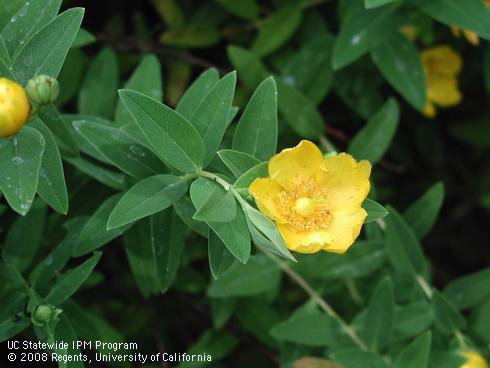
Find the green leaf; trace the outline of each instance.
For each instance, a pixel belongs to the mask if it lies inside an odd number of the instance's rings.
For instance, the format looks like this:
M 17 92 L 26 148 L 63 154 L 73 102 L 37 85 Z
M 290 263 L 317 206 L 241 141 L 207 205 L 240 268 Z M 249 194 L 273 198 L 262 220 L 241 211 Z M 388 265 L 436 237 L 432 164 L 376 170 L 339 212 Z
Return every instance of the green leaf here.
M 255 179 L 259 177 L 268 177 L 268 162 L 262 162 L 251 168 L 240 176 L 233 185 L 233 188 L 239 190 L 246 190 Z
M 210 92 L 216 85 L 219 80 L 219 74 L 216 69 L 210 68 L 199 75 L 199 76 L 186 91 L 179 102 L 176 108 L 177 112 L 187 119 L 191 118 L 198 107 Z
M 96 165 L 89 161 L 82 158 L 65 158 L 65 160 L 82 172 L 88 175 L 88 176 L 105 185 L 116 190 L 125 190 L 127 187 L 126 176 L 122 173 L 110 170 Z
M 218 155 L 223 162 L 230 170 L 236 177 L 240 177 L 244 173 L 261 162 L 254 157 L 249 155 L 249 154 L 238 151 L 226 149 L 217 152 Z
M 6 341 L 15 336 L 19 334 L 29 326 L 31 325 L 31 319 L 24 316 L 19 318 L 18 317 L 14 317 L 1 322 L 0 323 L 0 342 Z
M 0 29 L 2 29 L 11 21 L 11 17 L 13 17 L 25 4 L 25 0 L 10 0 L 12 1 L 2 2 L 2 6 L 0 9 Z
M 46 124 L 55 137 L 57 144 L 61 151 L 67 153 L 71 156 L 77 156 L 79 153 L 78 146 L 70 132 L 64 120 L 57 109 L 54 105 L 50 104 L 50 105 L 45 106 L 40 110 L 39 115 L 40 119 Z
M 4 40 L 10 55 L 14 56 L 17 50 L 29 40 L 36 32 L 54 19 L 58 13 L 62 0 L 40 0 L 38 1 L 26 1 L 11 18 L 9 23 L 2 29 L 1 35 Z
M 217 0 L 223 7 L 231 13 L 235 15 L 244 19 L 251 20 L 258 18 L 259 8 L 257 4 L 256 5 L 256 0 Z
M 254 89 L 265 79 L 271 74 L 266 68 L 258 57 L 253 53 L 241 47 L 231 45 L 227 48 L 228 56 L 233 66 L 237 71 L 240 78 L 246 85 L 250 89 Z
M 427 365 L 431 368 L 461 368 L 467 360 L 466 358 L 457 352 L 449 352 L 435 351 L 431 351 L 429 359 L 429 364 Z
M 88 259 L 78 266 L 68 271 L 60 277 L 58 281 L 52 288 L 46 298 L 46 302 L 58 306 L 73 295 L 81 286 L 84 283 L 91 273 L 100 259 L 102 252 L 94 252 L 94 254 Z
M 336 344 L 339 333 L 339 329 L 338 322 L 328 315 L 315 312 L 315 313 L 296 315 L 291 316 L 289 319 L 278 324 L 271 329 L 270 334 L 277 339 L 301 344 L 309 346 L 327 346 Z
M 139 288 L 144 296 L 148 297 L 149 295 L 167 291 L 174 280 L 180 263 L 184 248 L 184 238 L 185 230 L 181 222 L 174 216 L 170 210 L 166 210 L 148 217 L 138 222 L 124 234 L 124 245 L 131 269 Z
M 419 239 L 423 238 L 430 230 L 434 224 L 436 220 L 443 203 L 444 197 L 444 183 L 438 182 L 430 188 L 405 211 L 404 218 Z
M 364 9 L 361 5 L 350 12 L 342 23 L 340 31 L 334 45 L 332 63 L 333 69 L 339 69 L 353 62 L 378 45 L 387 37 L 397 30 L 392 24 L 395 18 L 393 17 L 394 7 L 388 6 L 377 9 L 369 10 Z
M 443 333 L 448 335 L 454 332 L 459 329 L 463 329 L 466 325 L 466 322 L 463 316 L 458 312 L 456 308 L 443 294 L 436 290 L 434 290 L 432 297 L 432 304 L 434 316 L 434 322 L 437 328 Z
M 160 41 L 165 44 L 172 47 L 187 48 L 203 48 L 212 46 L 219 41 L 220 35 L 217 29 L 213 25 L 199 24 L 192 24 L 192 23 L 182 27 L 170 29 L 164 32 L 160 37 Z
M 88 120 L 77 120 L 72 123 L 75 129 L 96 151 L 101 156 L 107 161 L 111 162 L 122 171 L 129 175 L 139 179 L 143 179 L 148 177 L 165 171 L 165 167 L 161 161 L 147 148 L 139 144 L 129 135 L 116 127 L 98 123 Z
M 463 2 L 456 0 L 434 0 L 430 1 L 420 0 L 414 0 L 420 9 L 435 19 L 449 26 L 456 26 L 476 32 L 481 38 L 490 39 L 490 14 L 482 1 L 478 0 L 467 0 Z
M 398 126 L 400 116 L 399 105 L 393 98 L 389 98 L 380 110 L 370 118 L 368 122 L 355 136 L 351 141 L 349 145 L 348 152 L 352 154 L 356 159 L 366 159 L 374 164 L 382 157 L 389 147 Z
M 385 217 L 389 213 L 388 210 L 381 205 L 375 201 L 368 198 L 366 198 L 364 202 L 362 204 L 362 208 L 364 208 L 367 213 L 367 216 L 363 223 L 369 223 L 380 219 Z
M 445 297 L 452 302 L 452 303 L 458 310 L 471 308 L 478 305 L 490 295 L 490 266 L 482 270 L 466 275 L 455 280 L 449 283 L 444 290 Z
M 236 84 L 236 72 L 231 72 L 218 81 L 214 87 L 209 93 L 201 102 L 194 112 L 190 120 L 199 133 L 203 140 L 205 149 L 205 153 L 204 166 L 210 163 L 219 147 L 228 124 L 231 106 Z
M 298 7 L 285 7 L 270 16 L 260 28 L 257 36 L 253 42 L 251 50 L 258 55 L 263 57 L 275 51 L 288 41 L 292 36 L 301 23 L 302 13 Z
M 403 35 L 395 33 L 390 40 L 377 47 L 371 51 L 371 57 L 374 62 L 387 81 L 389 83 L 414 107 L 421 112 L 424 107 L 426 99 L 426 87 L 423 67 L 421 61 L 418 51 L 414 44 Z
M 287 248 L 282 237 L 274 223 L 260 212 L 243 201 L 242 207 L 247 218 L 251 232 L 253 240 L 272 252 L 292 261 L 297 261 L 295 259 Z M 269 242 L 264 242 L 265 239 Z
M 224 243 L 230 252 L 242 263 L 246 263 L 250 255 L 251 248 L 250 241 L 250 235 L 245 217 L 241 209 L 237 209 L 235 218 L 231 221 L 226 223 L 212 222 L 206 222 Z M 200 209 L 218 189 L 217 184 L 209 179 L 199 178 L 192 183 L 190 190 L 191 199 L 196 209 Z
M 330 355 L 331 359 L 340 364 L 342 368 L 386 368 L 388 367 L 383 358 L 383 357 L 372 352 L 369 352 L 356 349 L 346 349 L 334 353 Z
M 431 332 L 427 332 L 420 336 L 403 349 L 397 356 L 394 363 L 394 368 L 427 368 L 431 342 Z
M 324 279 L 353 279 L 363 277 L 370 274 L 381 267 L 386 261 L 385 245 L 379 240 L 370 240 L 366 241 L 358 241 L 351 247 L 347 253 L 341 255 L 323 252 L 312 255 L 297 254 L 298 263 L 293 266 L 296 269 L 303 275 L 315 278 Z
M 372 296 L 366 311 L 365 322 L 362 329 L 361 337 L 371 351 L 380 351 L 389 344 L 392 332 L 395 304 L 393 286 L 391 279 L 387 276 L 381 280 Z
M 230 353 L 238 345 L 240 341 L 238 338 L 226 331 L 220 331 L 206 330 L 187 351 L 187 355 L 192 356 L 205 356 L 208 354 L 213 357 L 213 361 L 218 361 Z M 198 362 L 184 361 L 184 360 L 179 364 L 179 368 L 186 368 L 205 367 L 208 363 L 204 362 L 202 363 Z
M 38 188 L 37 191 L 41 198 L 52 208 L 59 213 L 63 214 L 67 214 L 68 210 L 68 197 L 63 168 L 61 158 L 55 138 L 43 121 L 38 118 L 29 124 L 41 133 L 45 142 L 45 147 L 41 164 Z
M 416 302 L 396 308 L 395 313 L 393 337 L 395 341 L 400 341 L 417 336 L 427 329 L 432 324 L 433 318 L 432 308 L 430 304 L 424 301 L 420 302 Z
M 17 218 L 15 222 L 11 225 L 6 237 L 5 242 L 2 248 L 2 256 L 6 263 L 15 267 L 20 272 L 25 271 L 29 266 L 36 255 L 43 239 L 43 235 L 46 212 L 46 206 L 41 202 L 37 201 L 26 216 Z
M 331 64 L 332 52 L 335 38 L 328 33 L 316 34 L 309 39 L 307 39 L 305 43 L 297 53 L 291 57 L 283 69 L 281 77 L 284 82 L 290 86 L 298 89 L 316 105 L 322 101 L 332 86 L 334 74 Z
M 109 216 L 120 199 L 122 195 L 118 194 L 110 197 L 100 205 L 87 222 L 82 229 L 76 243 L 73 255 L 77 257 L 85 255 L 92 251 L 109 242 L 123 233 L 128 227 L 123 227 L 111 230 L 107 230 L 107 224 Z
M 273 77 L 269 77 L 261 83 L 254 93 L 246 107 L 238 123 L 234 134 L 232 148 L 235 150 L 247 153 L 261 161 L 267 160 L 276 152 L 278 123 L 277 118 L 277 88 Z
M 89 67 L 78 96 L 78 109 L 80 114 L 99 116 L 109 119 L 113 117 L 115 105 L 116 93 L 118 85 L 118 64 L 115 52 L 108 48 L 105 48 L 98 53 Z
M 210 231 L 208 237 L 208 254 L 210 270 L 212 275 L 214 279 L 218 279 L 226 270 L 228 270 L 235 260 L 234 256 L 231 254 L 221 239 L 212 231 Z
M 119 93 L 121 100 L 130 113 L 134 120 L 153 147 L 158 152 L 161 157 L 165 157 L 170 165 L 183 172 L 194 172 L 198 168 L 202 166 L 204 159 L 204 146 L 199 134 L 193 126 L 183 117 L 168 107 L 151 98 L 134 91 L 128 90 L 120 90 Z
M 45 143 L 43 136 L 35 129 L 28 127 L 24 127 L 18 134 L 8 139 L 0 139 L 0 181 L 0 189 L 10 206 L 19 214 L 24 215 L 29 211 L 35 196 L 37 190 L 40 170 Z
M 364 5 L 366 9 L 370 9 L 382 6 L 396 1 L 398 0 L 364 0 Z
M 247 296 L 259 294 L 267 291 L 277 286 L 280 280 L 281 273 L 277 265 L 266 256 L 251 256 L 246 265 L 235 261 L 231 267 L 220 276 L 220 278 L 212 282 L 208 290 L 209 297 L 221 298 Z
M 137 220 L 161 211 L 170 206 L 184 195 L 187 190 L 187 183 L 178 177 L 173 175 L 155 175 L 141 181 L 127 191 L 118 202 L 110 214 L 107 224 L 107 229 L 110 230 L 129 224 Z
M 66 56 L 81 24 L 84 12 L 83 8 L 73 8 L 62 13 L 35 34 L 24 45 L 18 52 L 12 61 L 13 71 L 19 84 L 24 85 L 34 76 L 40 74 L 46 74 L 56 78 L 62 66 Z
M 61 356 L 80 356 L 80 349 L 76 348 L 75 341 L 77 341 L 78 343 L 77 336 L 69 319 L 65 313 L 62 313 L 59 317 L 60 321 L 56 326 L 54 336 L 55 341 L 63 341 L 67 343 L 68 348 L 66 349 L 59 347 L 55 348 L 54 351 Z M 73 362 L 70 362 L 69 368 L 84 368 L 83 362 L 75 359 Z M 61 360 L 57 363 L 59 368 L 68 368 L 68 363 Z
M 427 264 L 419 242 L 414 233 L 397 211 L 393 208 L 389 206 L 390 215 L 386 217 L 386 239 L 389 258 L 394 267 L 400 271 L 410 274 L 414 276 L 419 275 L 424 275 L 427 270 Z
M 193 217 L 195 220 L 207 222 L 217 222 L 224 223 L 232 221 L 236 216 L 237 207 L 236 205 L 236 201 L 233 195 L 230 191 L 226 192 L 221 186 L 216 186 L 214 191 L 207 199 L 205 203 L 200 207 L 197 210 Z
M 4 63 L 4 68 L 7 68 L 7 74 L 9 74 L 8 67 L 9 64 L 10 66 L 11 61 L 8 49 L 7 48 L 6 44 L 3 37 L 2 37 L 0 33 L 0 62 L 1 60 L 3 65 Z M 0 74 L 1 72 L 1 67 L 0 69 Z
M 177 214 L 186 225 L 199 234 L 204 237 L 208 237 L 208 230 L 209 228 L 206 223 L 199 221 L 193 219 L 193 215 L 195 214 L 195 208 L 192 203 L 191 199 L 187 196 L 183 196 L 180 200 L 174 203 L 174 208 Z
M 162 101 L 163 97 L 162 77 L 160 63 L 157 57 L 153 55 L 148 55 L 143 57 L 138 66 L 124 86 L 124 89 L 130 89 L 146 95 L 158 101 Z M 115 116 L 115 121 L 117 125 L 134 124 L 130 114 L 125 108 L 121 100 L 118 99 Z

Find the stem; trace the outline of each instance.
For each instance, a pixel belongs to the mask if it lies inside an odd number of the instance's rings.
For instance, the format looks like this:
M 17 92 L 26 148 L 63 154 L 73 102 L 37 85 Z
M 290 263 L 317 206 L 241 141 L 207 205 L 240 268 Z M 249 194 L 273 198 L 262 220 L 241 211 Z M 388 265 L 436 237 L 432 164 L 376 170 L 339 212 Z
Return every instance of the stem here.
M 231 187 L 231 184 L 221 178 L 215 174 L 210 172 L 205 171 L 201 171 L 197 173 L 197 175 L 208 178 L 214 181 L 219 184 L 227 191 L 229 191 Z
M 363 299 L 356 285 L 354 280 L 350 279 L 346 279 L 345 282 L 346 287 L 351 297 L 356 304 L 361 305 L 363 304 Z
M 257 248 L 261 250 L 264 254 L 274 261 L 288 276 L 300 286 L 321 309 L 328 315 L 336 320 L 341 326 L 343 330 L 360 349 L 367 351 L 367 347 L 357 334 L 335 311 L 309 284 L 304 278 L 289 266 L 286 262 L 282 261 L 274 255 L 256 244 Z
M 419 275 L 417 275 L 416 278 L 416 280 L 418 284 L 428 299 L 431 299 L 433 293 L 431 288 L 423 276 Z
M 336 151 L 336 150 L 332 143 L 323 135 L 319 137 L 320 144 L 324 147 L 327 152 L 331 152 Z

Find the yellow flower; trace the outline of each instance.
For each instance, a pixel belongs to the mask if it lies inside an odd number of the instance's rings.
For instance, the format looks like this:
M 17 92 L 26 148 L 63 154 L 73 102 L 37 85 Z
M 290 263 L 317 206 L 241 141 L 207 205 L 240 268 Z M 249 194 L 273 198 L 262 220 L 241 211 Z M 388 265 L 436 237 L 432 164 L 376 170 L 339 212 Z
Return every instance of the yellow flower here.
M 0 138 L 9 136 L 16 133 L 24 124 L 28 119 L 30 112 L 30 104 L 24 89 L 18 84 L 5 78 L 0 78 Z
M 449 47 L 445 45 L 440 45 L 421 51 L 421 57 L 425 75 L 427 92 L 426 103 L 423 113 L 429 117 L 434 117 L 436 113 L 435 105 L 445 107 L 456 105 L 462 100 L 462 96 L 458 86 L 458 76 L 462 68 L 462 60 L 460 56 Z
M 417 35 L 418 32 L 416 27 L 412 24 L 405 24 L 399 28 L 399 30 L 406 38 L 412 42 L 415 42 Z
M 275 222 L 287 246 L 291 250 L 302 253 L 313 253 L 323 250 L 336 253 L 344 253 L 352 244 L 359 234 L 366 215 L 365 211 L 361 206 L 370 189 L 369 178 L 372 164 L 365 160 L 357 162 L 349 155 L 344 153 L 324 159 L 321 152 L 316 145 L 303 139 L 295 148 L 285 149 L 270 160 L 268 168 L 269 178 L 256 178 L 249 188 L 249 192 L 255 200 L 259 210 Z
M 479 36 L 476 33 L 476 32 L 465 29 L 462 29 L 456 26 L 452 26 L 451 29 L 452 34 L 459 39 L 461 36 L 462 33 L 464 37 L 471 45 L 478 46 L 480 42 Z
M 487 368 L 489 367 L 487 363 L 481 355 L 477 353 L 473 352 L 463 352 L 460 354 L 467 358 L 467 361 L 459 368 Z

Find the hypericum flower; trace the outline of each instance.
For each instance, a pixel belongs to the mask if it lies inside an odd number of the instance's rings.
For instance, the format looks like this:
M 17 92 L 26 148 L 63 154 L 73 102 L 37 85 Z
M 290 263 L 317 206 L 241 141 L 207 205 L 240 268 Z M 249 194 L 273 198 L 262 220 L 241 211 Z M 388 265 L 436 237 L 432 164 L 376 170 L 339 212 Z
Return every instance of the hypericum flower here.
M 487 368 L 489 367 L 487 363 L 481 355 L 477 353 L 468 351 L 467 352 L 463 352 L 460 354 L 467 358 L 467 361 L 459 368 Z
M 18 84 L 5 78 L 0 78 L 0 138 L 9 136 L 14 134 L 22 127 L 29 117 L 30 111 L 30 105 L 25 90 Z
M 476 32 L 470 30 L 464 29 L 462 29 L 456 26 L 451 26 L 451 30 L 452 33 L 455 37 L 460 38 L 462 34 L 466 40 L 471 44 L 475 46 L 479 45 L 480 41 L 479 37 Z
M 445 107 L 456 105 L 462 100 L 462 96 L 458 86 L 458 76 L 462 68 L 462 58 L 448 46 L 444 45 L 440 45 L 421 51 L 421 57 L 425 75 L 427 92 L 426 103 L 423 113 L 429 117 L 434 117 L 436 113 L 435 105 Z
M 366 215 L 365 211 L 361 206 L 370 189 L 369 178 L 372 164 L 365 160 L 357 162 L 350 155 L 343 153 L 325 159 L 317 146 L 306 140 L 302 140 L 296 147 L 285 149 L 270 160 L 268 168 L 269 178 L 256 178 L 249 188 L 249 192 L 255 200 L 259 210 L 275 222 L 288 248 L 299 253 L 313 253 L 323 250 L 336 253 L 344 253 L 352 244 L 359 234 Z

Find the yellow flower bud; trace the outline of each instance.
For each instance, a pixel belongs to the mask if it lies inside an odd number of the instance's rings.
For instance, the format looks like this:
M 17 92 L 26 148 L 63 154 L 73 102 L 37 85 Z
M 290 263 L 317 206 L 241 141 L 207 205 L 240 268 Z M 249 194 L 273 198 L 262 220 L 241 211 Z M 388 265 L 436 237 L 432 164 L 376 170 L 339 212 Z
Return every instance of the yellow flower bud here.
M 25 91 L 20 85 L 8 79 L 0 77 L 0 138 L 9 136 L 15 134 L 22 127 L 29 117 L 30 111 L 30 105 Z
M 467 358 L 467 361 L 459 368 L 487 368 L 489 367 L 487 363 L 481 355 L 477 353 L 468 351 L 467 352 L 463 352 L 460 354 Z
M 59 83 L 56 79 L 51 77 L 47 75 L 39 75 L 29 80 L 26 88 L 26 92 L 32 101 L 38 104 L 44 105 L 52 103 L 56 100 L 59 95 L 60 91 Z
M 321 250 L 337 253 L 344 253 L 353 243 L 358 236 L 367 213 L 361 206 L 371 188 L 369 180 L 371 164 L 365 160 L 358 162 L 349 155 L 344 153 L 324 158 L 318 147 L 310 141 L 302 140 L 298 146 L 284 150 L 270 160 L 268 168 L 269 178 L 256 178 L 248 189 L 260 211 L 275 222 L 288 248 L 299 253 L 314 253 Z

